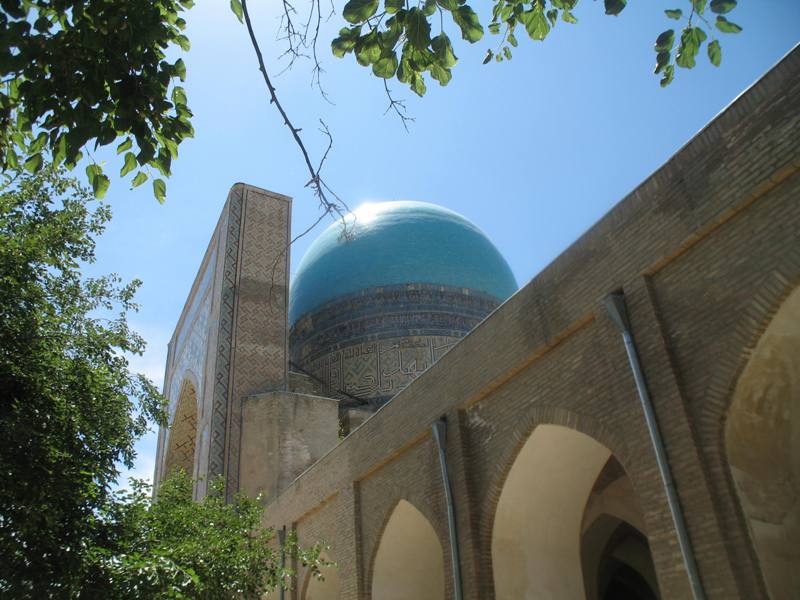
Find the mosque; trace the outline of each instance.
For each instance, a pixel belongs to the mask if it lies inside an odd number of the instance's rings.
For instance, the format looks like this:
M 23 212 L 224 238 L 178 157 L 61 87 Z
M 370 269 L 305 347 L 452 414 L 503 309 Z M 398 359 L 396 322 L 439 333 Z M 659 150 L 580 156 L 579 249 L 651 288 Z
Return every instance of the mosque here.
M 195 496 L 204 497 L 210 477 L 222 476 L 227 493 L 265 494 L 264 526 L 296 534 L 301 545 L 324 541 L 331 566 L 320 581 L 296 563 L 294 587 L 279 594 L 293 600 L 614 600 L 743 599 L 800 600 L 800 104 L 800 49 L 793 50 L 554 261 L 520 289 L 500 252 L 477 225 L 441 205 L 409 201 L 366 204 L 320 233 L 289 279 L 291 198 L 248 185 L 233 185 L 169 345 L 164 387 L 171 425 L 160 432 L 155 482 L 181 466 L 196 477 Z

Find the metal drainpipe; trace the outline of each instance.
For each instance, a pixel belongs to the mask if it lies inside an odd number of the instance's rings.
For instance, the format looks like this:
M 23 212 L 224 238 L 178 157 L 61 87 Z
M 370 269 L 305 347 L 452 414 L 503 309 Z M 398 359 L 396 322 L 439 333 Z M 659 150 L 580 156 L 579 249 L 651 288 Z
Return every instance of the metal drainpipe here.
M 631 332 L 631 327 L 627 312 L 624 294 L 620 291 L 609 295 L 603 302 L 612 320 L 621 330 L 629 363 L 634 379 L 655 454 L 658 467 L 667 497 L 668 504 L 678 539 L 679 546 L 695 600 L 706 600 L 685 521 L 669 466 L 667 456 L 654 411 Z
M 446 459 L 446 420 L 443 416 L 432 424 L 433 433 L 437 443 L 447 509 L 449 537 L 451 553 L 452 574 L 455 600 L 463 600 L 463 595 L 460 568 L 459 548 L 458 544 L 453 497 Z
M 286 529 L 285 524 L 278 532 L 278 536 L 280 548 L 280 564 L 281 574 L 284 570 L 286 561 L 285 551 Z M 285 589 L 282 577 L 279 587 L 279 600 L 285 600 Z

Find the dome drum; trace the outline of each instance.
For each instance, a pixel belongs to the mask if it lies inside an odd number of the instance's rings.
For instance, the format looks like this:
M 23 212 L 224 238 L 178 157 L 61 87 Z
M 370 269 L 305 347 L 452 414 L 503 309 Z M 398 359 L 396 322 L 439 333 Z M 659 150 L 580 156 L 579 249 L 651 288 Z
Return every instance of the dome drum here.
M 317 311 L 303 317 L 295 323 L 290 332 L 292 365 L 315 378 L 330 393 L 338 392 L 369 399 L 377 405 L 391 397 L 427 368 L 473 328 L 500 303 L 496 298 L 466 289 L 426 284 L 409 284 L 404 286 L 391 286 L 369 289 L 325 304 Z

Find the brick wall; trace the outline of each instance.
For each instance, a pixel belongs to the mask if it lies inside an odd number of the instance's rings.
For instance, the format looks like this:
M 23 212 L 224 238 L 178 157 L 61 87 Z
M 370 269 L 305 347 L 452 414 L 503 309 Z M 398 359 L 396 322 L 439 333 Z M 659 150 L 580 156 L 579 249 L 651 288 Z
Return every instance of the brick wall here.
M 706 593 L 709 598 L 766 598 L 765 589 L 726 463 L 722 431 L 733 388 L 749 354 L 783 299 L 800 283 L 800 50 L 793 51 L 567 250 L 449 352 L 284 491 L 267 508 L 265 524 L 294 526 L 303 540 L 328 539 L 341 566 L 343 598 L 369 598 L 373 556 L 390 510 L 401 499 L 408 499 L 430 520 L 444 548 L 448 598 L 452 596 L 446 514 L 431 423 L 443 415 L 448 416 L 448 453 L 456 501 L 465 598 L 493 599 L 491 536 L 494 513 L 506 475 L 523 444 L 537 424 L 558 424 L 587 434 L 609 448 L 628 474 L 642 507 L 663 599 L 691 597 L 664 493 L 619 334 L 600 305 L 608 292 L 625 290 L 632 325 Z

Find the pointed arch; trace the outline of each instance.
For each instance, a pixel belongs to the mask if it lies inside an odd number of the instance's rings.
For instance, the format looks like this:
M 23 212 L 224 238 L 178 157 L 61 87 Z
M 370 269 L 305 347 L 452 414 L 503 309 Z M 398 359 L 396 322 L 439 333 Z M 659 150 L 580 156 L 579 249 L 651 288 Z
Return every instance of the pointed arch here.
M 739 503 L 746 519 L 754 550 L 769 593 L 772 598 L 787 598 L 800 588 L 800 447 L 800 288 L 796 288 L 781 305 L 757 343 L 737 382 L 725 424 L 724 433 L 725 453 Z
M 408 501 L 400 500 L 392 512 L 386 524 L 373 560 L 371 594 L 372 600 L 443 600 L 445 592 L 444 557 L 442 545 L 433 527 L 426 517 Z
M 194 472 L 198 418 L 196 386 L 187 378 L 182 383 L 174 415 L 167 436 L 167 449 L 164 466 L 164 473 L 167 477 L 177 468 L 182 469 L 191 476 L 196 476 Z
M 496 600 L 517 600 L 546 598 L 554 600 L 584 600 L 590 593 L 592 600 L 605 598 L 602 577 L 615 582 L 621 577 L 617 568 L 639 572 L 640 568 L 620 560 L 617 552 L 624 543 L 627 549 L 636 528 L 614 517 L 615 524 L 628 526 L 614 537 L 615 527 L 601 529 L 595 524 L 609 511 L 630 516 L 639 526 L 643 523 L 636 496 L 624 470 L 608 448 L 588 435 L 560 425 L 539 425 L 533 431 L 517 455 L 504 482 L 495 511 L 491 542 L 495 595 Z M 654 579 L 655 573 L 648 549 L 646 555 L 646 578 Z M 633 597 L 651 600 L 651 596 L 642 595 Z M 604 557 L 610 557 L 619 562 L 611 562 Z

